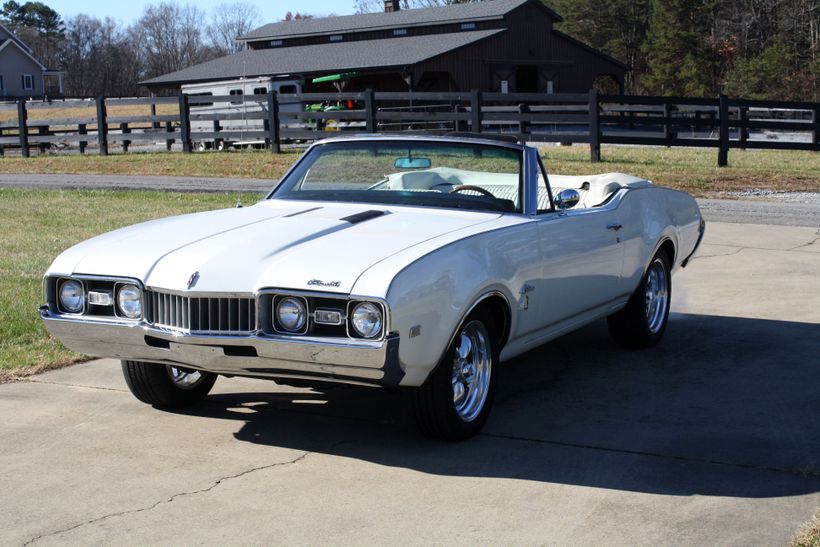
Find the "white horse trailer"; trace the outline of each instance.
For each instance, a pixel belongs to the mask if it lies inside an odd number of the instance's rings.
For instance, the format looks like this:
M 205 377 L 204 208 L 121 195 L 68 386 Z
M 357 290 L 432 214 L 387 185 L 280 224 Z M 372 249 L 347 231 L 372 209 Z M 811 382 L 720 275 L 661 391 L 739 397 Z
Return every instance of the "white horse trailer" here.
M 190 97 L 231 97 L 227 100 L 218 100 L 190 105 L 190 122 L 194 148 L 201 151 L 213 148 L 221 150 L 227 147 L 264 146 L 266 140 L 258 135 L 264 130 L 264 120 L 268 111 L 267 99 L 252 99 L 247 96 L 266 95 L 271 89 L 284 96 L 302 92 L 302 80 L 278 80 L 268 77 L 259 77 L 234 80 L 182 85 L 181 91 Z M 279 112 L 301 112 L 303 108 L 302 102 L 278 100 Z M 214 120 L 218 120 L 220 132 L 226 132 L 225 138 L 201 140 L 196 139 L 196 133 L 214 133 Z

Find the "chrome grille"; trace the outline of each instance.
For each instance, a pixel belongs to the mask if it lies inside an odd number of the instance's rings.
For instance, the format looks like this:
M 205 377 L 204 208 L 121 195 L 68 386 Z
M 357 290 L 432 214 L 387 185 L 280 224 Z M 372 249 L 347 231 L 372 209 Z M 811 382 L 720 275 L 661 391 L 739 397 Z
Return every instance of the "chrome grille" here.
M 252 333 L 256 328 L 256 312 L 255 299 L 251 297 L 214 297 L 184 296 L 158 291 L 146 291 L 147 311 L 148 322 L 158 327 L 180 330 L 198 334 L 229 335 L 240 335 Z

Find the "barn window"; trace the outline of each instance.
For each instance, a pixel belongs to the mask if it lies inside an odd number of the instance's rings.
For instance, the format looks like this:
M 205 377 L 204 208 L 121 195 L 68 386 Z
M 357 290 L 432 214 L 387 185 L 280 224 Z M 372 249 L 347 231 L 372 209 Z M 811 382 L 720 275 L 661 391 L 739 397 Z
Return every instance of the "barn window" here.
M 330 37 L 330 41 L 333 42 L 339 42 L 343 40 L 343 36 L 341 35 L 331 35 Z
M 279 87 L 279 93 L 282 94 L 293 94 L 297 93 L 297 89 L 295 85 L 283 85 Z
M 281 40 L 271 40 L 270 42 L 270 46 L 273 47 L 279 47 L 283 45 L 283 41 Z
M 25 74 L 23 75 L 22 76 L 22 82 L 23 90 L 33 90 L 33 76 L 29 74 Z
M 393 35 L 396 36 L 402 36 L 407 35 L 407 29 L 403 28 L 399 29 L 394 29 L 393 31 Z
M 243 94 L 243 90 L 241 89 L 231 89 L 228 93 L 232 96 L 242 96 Z M 231 99 L 230 104 L 242 104 L 242 100 L 240 99 L 238 100 L 232 100 Z
M 475 23 L 462 23 L 460 27 L 462 31 L 463 30 L 473 30 L 477 27 Z
M 213 102 L 199 102 L 199 100 L 195 100 L 192 104 L 193 107 L 208 107 L 213 106 Z M 191 93 L 187 95 L 190 97 L 209 97 L 213 95 L 211 92 L 203 92 L 201 93 Z
M 258 88 L 254 88 L 253 93 L 255 95 L 262 95 L 267 94 L 267 88 L 265 87 L 256 87 Z
M 0 90 L 4 90 L 5 89 L 4 84 L 3 76 L 1 74 L 0 77 Z

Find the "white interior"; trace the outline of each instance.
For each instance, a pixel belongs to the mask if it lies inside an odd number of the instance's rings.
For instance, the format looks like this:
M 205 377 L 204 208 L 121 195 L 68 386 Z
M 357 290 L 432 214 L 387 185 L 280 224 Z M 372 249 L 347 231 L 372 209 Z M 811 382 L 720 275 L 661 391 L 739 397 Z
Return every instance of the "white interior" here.
M 383 188 L 395 190 L 431 191 L 450 192 L 455 186 L 468 185 L 481 187 L 500 199 L 508 199 L 519 205 L 518 186 L 518 175 L 514 174 L 481 172 L 441 167 L 420 171 L 399 172 L 389 175 Z M 607 201 L 618 189 L 626 187 L 635 188 L 649 185 L 649 181 L 621 173 L 607 173 L 598 175 L 582 176 L 550 175 L 549 180 L 553 194 L 569 188 L 579 191 L 580 199 L 575 209 L 595 207 Z M 549 197 L 543 179 L 539 172 L 538 191 L 538 209 L 549 209 Z

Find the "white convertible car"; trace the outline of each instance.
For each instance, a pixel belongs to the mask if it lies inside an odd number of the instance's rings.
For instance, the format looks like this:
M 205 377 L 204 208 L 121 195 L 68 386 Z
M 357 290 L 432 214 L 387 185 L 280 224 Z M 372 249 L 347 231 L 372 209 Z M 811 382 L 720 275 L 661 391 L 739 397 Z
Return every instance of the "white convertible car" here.
M 338 383 L 412 389 L 418 426 L 427 434 L 446 439 L 464 439 L 476 433 L 488 418 L 500 363 L 604 316 L 615 342 L 635 348 L 651 347 L 661 338 L 668 322 L 672 273 L 692 258 L 706 226 L 693 197 L 628 175 L 548 176 L 536 149 L 500 138 L 367 135 L 321 141 L 310 147 L 265 199 L 252 206 L 161 219 L 104 234 L 68 249 L 55 260 L 45 275 L 42 317 L 48 330 L 70 348 L 88 355 L 121 359 L 126 382 L 138 400 L 160 407 L 188 406 L 205 398 L 218 375 L 255 377 L 293 385 L 318 387 Z

